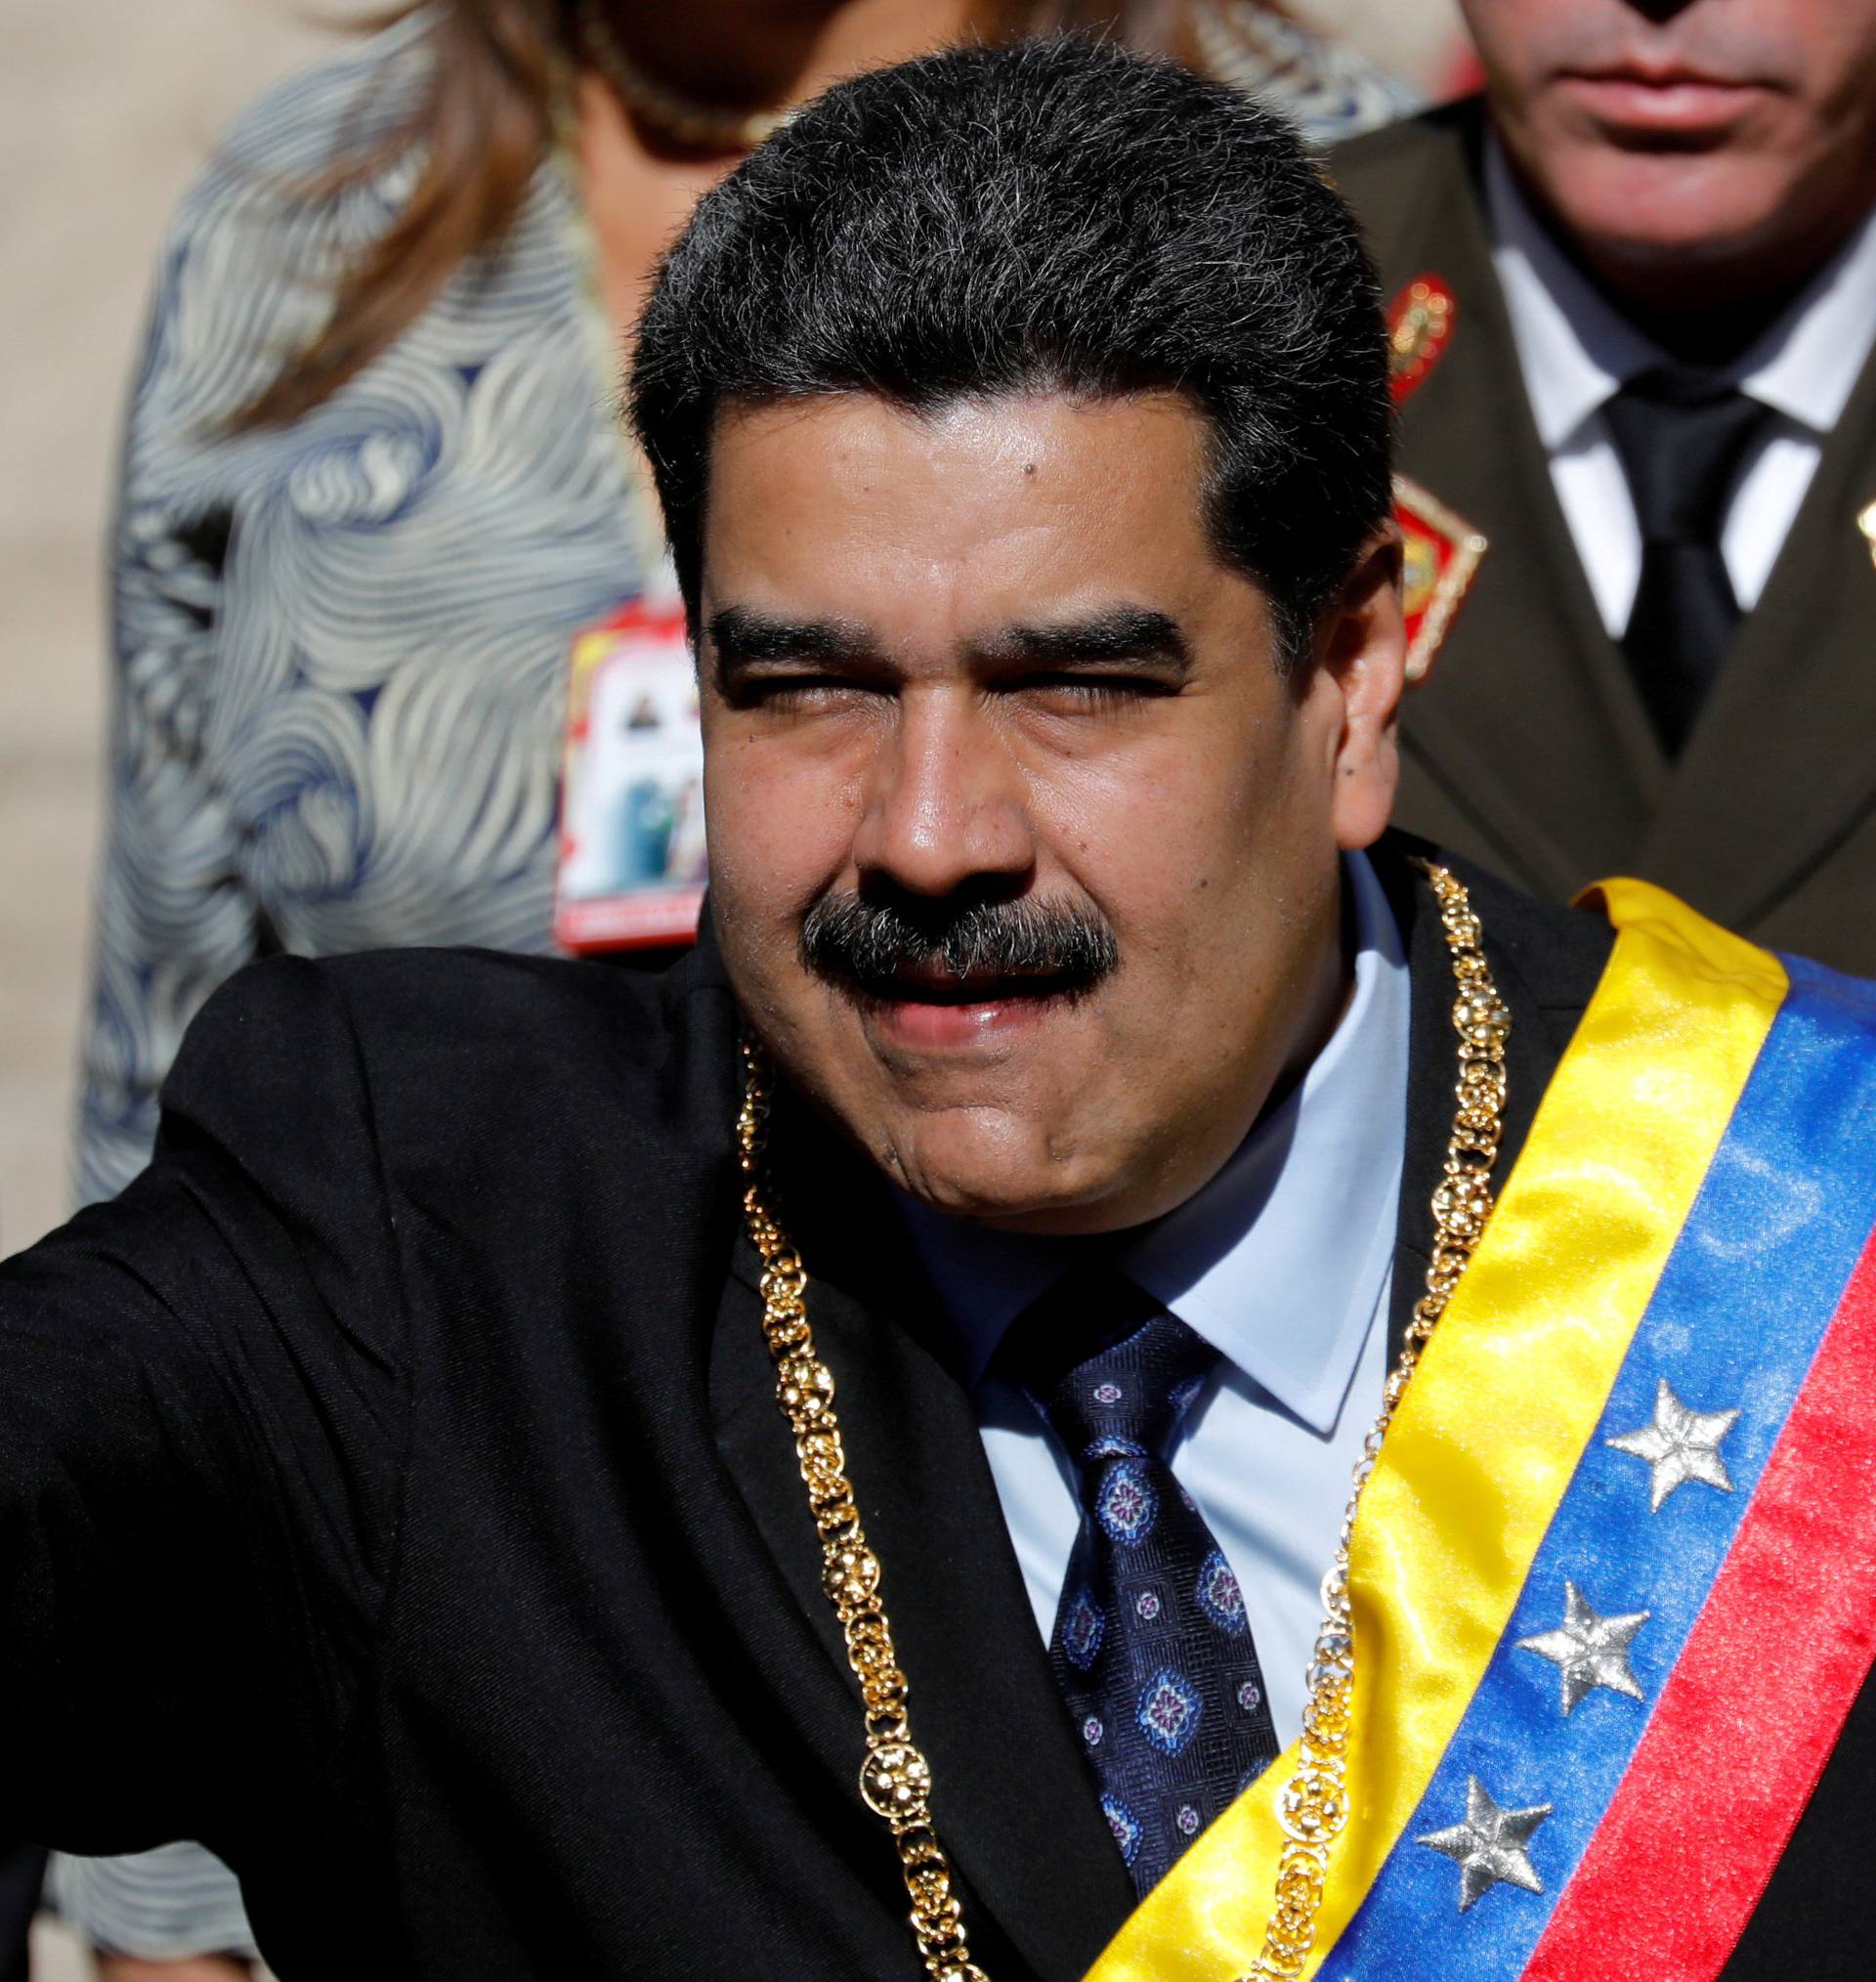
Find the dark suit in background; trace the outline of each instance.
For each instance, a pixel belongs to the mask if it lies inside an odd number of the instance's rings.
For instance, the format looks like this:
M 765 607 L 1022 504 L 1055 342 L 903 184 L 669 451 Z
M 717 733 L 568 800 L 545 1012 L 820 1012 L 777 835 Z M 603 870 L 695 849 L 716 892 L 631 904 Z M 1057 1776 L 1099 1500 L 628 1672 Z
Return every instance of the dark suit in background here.
M 1451 286 L 1457 305 L 1450 342 L 1401 410 L 1400 469 L 1488 538 L 1491 544 L 1425 686 L 1405 704 L 1399 823 L 1486 863 L 1542 895 L 1562 899 L 1601 876 L 1635 873 L 1665 886 L 1710 917 L 1767 946 L 1810 954 L 1858 974 L 1876 974 L 1876 567 L 1857 516 L 1876 496 L 1876 358 L 1866 364 L 1756 607 L 1748 614 L 1683 756 L 1671 764 L 1651 728 L 1622 653 L 1605 629 L 1557 498 L 1532 414 L 1490 246 L 1482 195 L 1483 105 L 1476 99 L 1376 133 L 1335 153 L 1334 176 L 1364 224 L 1388 297 L 1430 271 Z

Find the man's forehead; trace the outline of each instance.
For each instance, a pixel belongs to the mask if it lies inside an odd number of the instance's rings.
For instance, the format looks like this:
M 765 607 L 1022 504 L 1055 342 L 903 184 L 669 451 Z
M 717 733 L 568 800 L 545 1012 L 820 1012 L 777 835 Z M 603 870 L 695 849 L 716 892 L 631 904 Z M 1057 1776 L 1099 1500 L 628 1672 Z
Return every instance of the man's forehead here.
M 1038 388 L 1006 392 L 962 394 L 917 406 L 883 394 L 856 391 L 727 402 L 715 416 L 710 452 L 711 494 L 716 496 L 726 476 L 789 473 L 802 482 L 876 469 L 905 477 L 921 467 L 931 475 L 955 478 L 1014 477 L 1026 481 L 1104 452 L 1128 456 L 1140 468 L 1203 471 L 1209 430 L 1204 415 L 1187 394 L 1160 390 L 1109 395 Z
M 704 621 L 730 605 L 790 620 L 856 621 L 874 626 L 941 603 L 987 633 L 994 625 L 1041 624 L 1132 603 L 1179 618 L 1179 601 L 1215 559 L 1204 517 L 1206 426 L 1185 400 L 1163 394 L 1095 401 L 1043 393 L 959 400 L 927 411 L 858 393 L 740 407 L 724 414 L 713 451 L 704 542 Z

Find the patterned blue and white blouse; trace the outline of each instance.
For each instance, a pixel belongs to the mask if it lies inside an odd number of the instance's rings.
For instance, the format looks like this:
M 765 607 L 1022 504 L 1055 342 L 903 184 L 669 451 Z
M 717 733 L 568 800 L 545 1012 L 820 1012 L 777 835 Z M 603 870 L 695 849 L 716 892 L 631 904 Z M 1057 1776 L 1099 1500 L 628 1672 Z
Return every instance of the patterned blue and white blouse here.
M 215 985 L 254 955 L 451 942 L 543 951 L 549 942 L 563 675 L 572 635 L 636 591 L 647 560 L 642 498 L 613 410 L 618 390 L 577 202 L 558 160 L 543 163 L 503 251 L 464 268 L 396 347 L 292 426 L 229 438 L 222 425 L 320 324 L 329 270 L 383 229 L 409 186 L 407 164 L 333 199 L 295 195 L 349 142 L 386 125 L 422 80 L 426 21 L 418 15 L 273 92 L 236 125 L 182 206 L 165 245 L 147 350 L 133 393 L 111 554 L 116 696 L 110 746 L 111 809 L 98 913 L 95 1002 L 85 1056 L 79 1168 L 86 1197 L 113 1192 L 147 1160 L 157 1087 L 191 1016 Z
M 131 406 L 110 552 L 115 666 L 108 830 L 98 900 L 94 995 L 85 1045 L 77 1169 L 84 1198 L 112 1194 L 148 1160 L 159 1086 L 190 1018 L 216 985 L 254 956 L 438 943 L 549 950 L 565 670 L 572 636 L 634 594 L 660 552 L 646 498 L 616 420 L 615 340 L 600 313 L 586 230 L 565 160 L 544 159 L 502 250 L 461 270 L 399 342 L 320 407 L 287 427 L 230 437 L 224 425 L 322 324 L 331 271 L 383 232 L 412 183 L 408 162 L 337 195 L 307 193 L 332 159 L 394 126 L 425 81 L 430 16 L 420 12 L 272 91 L 236 123 L 174 218 Z M 121 1952 L 158 1957 L 249 1946 L 232 1878 L 193 1846 L 133 1860 L 62 1860 L 55 1886 L 78 1926 Z M 1321 143 L 1399 114 L 1412 101 L 1371 65 L 1258 12 L 1209 8 L 1207 61 L 1265 94 Z

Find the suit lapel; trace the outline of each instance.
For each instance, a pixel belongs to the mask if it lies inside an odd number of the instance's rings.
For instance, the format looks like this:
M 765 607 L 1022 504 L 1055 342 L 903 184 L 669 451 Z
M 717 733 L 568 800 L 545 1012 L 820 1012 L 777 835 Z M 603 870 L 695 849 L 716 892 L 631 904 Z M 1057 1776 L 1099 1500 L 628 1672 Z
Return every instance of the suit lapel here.
M 1450 284 L 1457 304 L 1451 340 L 1400 414 L 1399 456 L 1403 470 L 1488 537 L 1491 547 L 1434 663 L 1430 682 L 1408 699 L 1402 746 L 1409 769 L 1408 825 L 1455 812 L 1502 868 L 1544 895 L 1568 895 L 1585 877 L 1628 862 L 1665 783 L 1666 769 L 1638 699 L 1602 625 L 1556 494 L 1529 407 L 1483 221 L 1476 165 L 1479 120 L 1475 107 L 1462 107 L 1434 124 L 1442 143 L 1352 162 L 1350 190 L 1377 232 L 1385 294 L 1430 271 Z M 1377 171 L 1411 159 L 1411 172 Z
M 789 1228 L 810 1269 L 809 1311 L 819 1353 L 834 1373 L 844 1445 L 865 1527 L 883 1566 L 882 1596 L 909 1683 L 914 1735 L 932 1762 L 938 1832 L 972 1894 L 973 1940 L 993 1973 L 1000 1940 L 1043 1982 L 1070 1982 L 1084 1973 L 1133 1907 L 1133 1895 L 1056 1689 L 1007 1533 L 971 1404 L 929 1287 L 900 1235 L 897 1215 L 874 1175 L 817 1127 L 779 1111 L 777 1142 Z M 842 1696 L 835 1763 L 856 1781 L 863 1747 L 858 1691 L 847 1672 L 838 1627 L 820 1585 L 820 1555 L 760 1339 L 754 1254 L 742 1242 L 722 1321 L 743 1340 L 718 1344 L 711 1388 L 719 1442 L 795 1602 L 822 1642 L 830 1684 Z M 818 1687 L 812 1720 L 825 1718 Z
M 1745 622 L 1663 803 L 1641 863 L 1646 873 L 1718 921 L 1748 930 L 1876 799 L 1876 754 L 1864 741 L 1876 733 L 1876 565 L 1856 516 L 1876 496 L 1876 358 L 1873 354 L 1823 454 L 1762 597 Z

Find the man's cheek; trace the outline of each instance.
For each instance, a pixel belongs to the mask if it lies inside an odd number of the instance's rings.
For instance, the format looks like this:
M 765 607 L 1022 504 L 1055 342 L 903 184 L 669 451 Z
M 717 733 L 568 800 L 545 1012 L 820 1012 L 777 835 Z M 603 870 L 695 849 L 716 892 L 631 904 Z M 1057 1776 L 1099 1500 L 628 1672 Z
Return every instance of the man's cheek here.
M 715 787 L 710 824 L 733 838 L 740 867 L 774 875 L 778 885 L 800 884 L 823 887 L 845 868 L 858 815 L 857 790 L 832 767 L 813 760 L 803 761 L 772 749 L 749 749 L 730 756 Z

